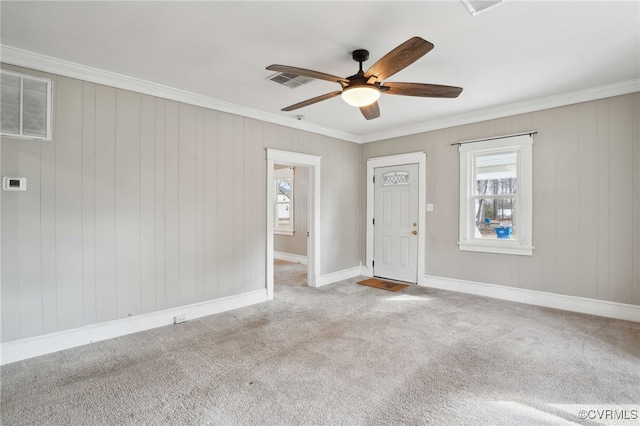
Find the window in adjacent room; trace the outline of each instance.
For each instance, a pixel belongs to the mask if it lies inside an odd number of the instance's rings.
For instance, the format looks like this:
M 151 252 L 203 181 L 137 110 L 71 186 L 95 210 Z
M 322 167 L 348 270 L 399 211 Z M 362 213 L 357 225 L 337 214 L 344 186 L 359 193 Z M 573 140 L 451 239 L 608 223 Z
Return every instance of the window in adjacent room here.
M 287 167 L 274 170 L 274 175 L 276 188 L 275 219 L 274 233 L 288 235 L 293 235 L 294 231 L 293 193 L 294 179 L 294 167 Z
M 1 98 L 0 119 L 0 133 L 5 136 L 28 139 L 51 141 L 51 95 L 52 81 L 48 79 L 2 70 L 0 74 Z
M 460 250 L 526 255 L 532 255 L 532 134 L 527 134 L 489 140 L 460 144 L 460 235 L 459 246 Z

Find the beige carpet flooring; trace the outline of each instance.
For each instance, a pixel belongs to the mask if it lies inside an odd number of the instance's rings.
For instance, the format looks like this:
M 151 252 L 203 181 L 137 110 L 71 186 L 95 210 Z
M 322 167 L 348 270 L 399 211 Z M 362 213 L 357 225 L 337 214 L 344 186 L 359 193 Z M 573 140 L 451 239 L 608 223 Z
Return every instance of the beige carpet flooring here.
M 2 366 L 1 370 L 1 425 L 423 425 L 501 425 L 638 424 L 632 420 L 603 418 L 605 412 L 588 411 L 584 420 L 580 410 L 611 410 L 628 417 L 640 410 L 640 324 L 601 318 L 414 286 L 395 293 L 356 284 L 357 278 L 315 289 L 304 286 L 305 266 L 282 264 L 276 268 L 289 270 L 277 280 L 274 301 Z

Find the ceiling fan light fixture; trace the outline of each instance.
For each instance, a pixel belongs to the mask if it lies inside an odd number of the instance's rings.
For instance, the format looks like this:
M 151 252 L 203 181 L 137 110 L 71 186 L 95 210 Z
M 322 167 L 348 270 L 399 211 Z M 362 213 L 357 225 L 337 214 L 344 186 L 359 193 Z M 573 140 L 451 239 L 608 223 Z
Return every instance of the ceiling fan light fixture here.
M 380 91 L 376 87 L 369 85 L 361 85 L 357 86 L 354 86 L 343 89 L 341 96 L 344 101 L 350 105 L 357 107 L 362 107 L 370 105 L 377 101 L 380 96 Z
M 455 98 L 463 91 L 461 87 L 419 83 L 382 83 L 386 79 L 407 67 L 433 49 L 433 44 L 417 36 L 411 38 L 390 51 L 365 72 L 362 65 L 369 57 L 369 51 L 362 49 L 352 51 L 352 59 L 360 65 L 357 73 L 346 78 L 307 69 L 276 64 L 268 66 L 267 70 L 322 80 L 339 84 L 341 89 L 300 102 L 281 109 L 281 111 L 288 112 L 339 96 L 343 98 L 345 102 L 359 109 L 365 119 L 370 120 L 380 117 L 380 109 L 377 102 L 382 92 L 393 95 L 436 98 Z

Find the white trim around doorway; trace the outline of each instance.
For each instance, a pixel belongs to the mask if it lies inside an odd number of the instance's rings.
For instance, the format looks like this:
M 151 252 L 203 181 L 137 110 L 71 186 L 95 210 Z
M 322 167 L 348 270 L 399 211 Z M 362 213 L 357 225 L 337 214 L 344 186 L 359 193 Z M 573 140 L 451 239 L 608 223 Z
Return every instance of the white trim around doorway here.
M 425 250 L 426 242 L 425 238 L 426 222 L 426 152 L 415 152 L 389 156 L 371 158 L 367 160 L 366 211 L 366 261 L 364 269 L 367 276 L 373 276 L 374 236 L 374 228 L 373 224 L 374 212 L 374 184 L 373 179 L 375 172 L 375 168 L 408 164 L 418 164 L 419 168 L 418 205 L 418 230 L 420 237 L 418 240 L 417 284 L 424 284 L 425 262 Z
M 267 225 L 266 274 L 267 296 L 268 300 L 272 300 L 274 296 L 274 244 L 273 240 L 274 230 L 274 207 L 275 199 L 274 164 L 283 164 L 310 168 L 310 203 L 308 223 L 309 229 L 309 237 L 307 241 L 307 259 L 308 267 L 307 282 L 309 287 L 316 287 L 318 281 L 317 277 L 320 270 L 320 219 L 321 157 L 313 155 L 267 148 L 267 194 L 266 201 Z

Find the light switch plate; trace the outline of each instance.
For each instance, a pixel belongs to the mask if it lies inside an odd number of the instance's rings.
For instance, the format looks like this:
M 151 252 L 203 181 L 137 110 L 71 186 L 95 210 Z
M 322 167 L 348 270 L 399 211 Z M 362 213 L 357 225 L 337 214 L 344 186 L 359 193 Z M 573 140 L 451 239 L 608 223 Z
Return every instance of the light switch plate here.
M 434 209 L 434 205 L 432 203 L 428 203 L 427 205 L 426 203 L 426 211 L 429 212 L 433 211 Z

